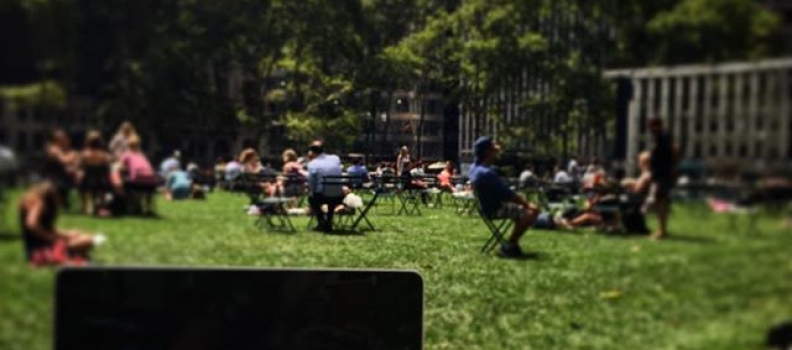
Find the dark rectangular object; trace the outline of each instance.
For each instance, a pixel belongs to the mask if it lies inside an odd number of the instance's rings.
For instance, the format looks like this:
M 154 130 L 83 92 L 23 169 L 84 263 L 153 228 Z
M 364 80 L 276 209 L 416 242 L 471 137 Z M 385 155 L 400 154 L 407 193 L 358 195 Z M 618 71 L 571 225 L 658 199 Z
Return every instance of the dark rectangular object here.
M 423 337 L 423 281 L 418 273 L 406 271 L 211 268 L 91 268 L 65 268 L 58 273 L 56 289 L 55 346 L 56 350 L 125 349 L 421 349 Z

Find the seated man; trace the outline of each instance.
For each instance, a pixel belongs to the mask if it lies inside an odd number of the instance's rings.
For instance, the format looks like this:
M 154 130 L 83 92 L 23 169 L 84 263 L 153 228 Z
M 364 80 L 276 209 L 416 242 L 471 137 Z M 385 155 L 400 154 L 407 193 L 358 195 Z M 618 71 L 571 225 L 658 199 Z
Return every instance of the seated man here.
M 507 241 L 501 245 L 501 254 L 506 257 L 518 257 L 522 255 L 519 245 L 519 239 L 532 224 L 539 212 L 538 208 L 514 192 L 500 177 L 492 167 L 500 152 L 500 146 L 490 137 L 481 137 L 474 143 L 474 163 L 470 171 L 470 179 L 484 215 L 492 218 L 507 217 L 515 221 L 514 229 Z
M 338 156 L 330 154 L 325 154 L 322 141 L 316 141 L 311 144 L 310 149 L 311 153 L 315 158 L 308 163 L 308 179 L 309 203 L 311 207 L 311 211 L 317 218 L 318 225 L 314 230 L 325 232 L 331 232 L 334 210 L 328 210 L 325 212 L 321 209 L 324 204 L 329 208 L 334 208 L 342 203 L 344 196 L 341 185 L 333 185 L 325 186 L 323 183 L 325 176 L 340 176 L 342 172 L 341 162 Z

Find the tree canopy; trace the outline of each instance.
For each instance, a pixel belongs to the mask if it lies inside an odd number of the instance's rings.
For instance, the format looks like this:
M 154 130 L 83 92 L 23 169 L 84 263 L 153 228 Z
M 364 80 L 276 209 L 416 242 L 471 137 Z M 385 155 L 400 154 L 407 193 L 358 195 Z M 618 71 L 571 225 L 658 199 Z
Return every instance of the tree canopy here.
M 605 67 L 753 59 L 777 54 L 773 45 L 780 18 L 751 0 L 669 0 L 645 1 L 585 0 L 224 0 L 7 0 L 0 3 L 1 43 L 13 48 L 15 55 L 3 55 L 0 85 L 19 86 L 44 82 L 61 86 L 67 96 L 88 95 L 97 99 L 96 114 L 109 120 L 132 119 L 145 128 L 196 123 L 215 130 L 244 124 L 279 146 L 288 146 L 319 136 L 340 149 L 351 147 L 364 134 L 373 132 L 373 119 L 390 110 L 388 94 L 398 90 L 416 91 L 421 98 L 421 124 L 423 120 L 426 92 L 441 92 L 447 104 L 462 106 L 463 112 L 509 124 L 506 140 L 527 140 L 553 151 L 567 148 L 571 131 L 606 124 L 610 90 L 600 76 Z M 446 122 L 455 124 L 458 111 L 449 111 Z

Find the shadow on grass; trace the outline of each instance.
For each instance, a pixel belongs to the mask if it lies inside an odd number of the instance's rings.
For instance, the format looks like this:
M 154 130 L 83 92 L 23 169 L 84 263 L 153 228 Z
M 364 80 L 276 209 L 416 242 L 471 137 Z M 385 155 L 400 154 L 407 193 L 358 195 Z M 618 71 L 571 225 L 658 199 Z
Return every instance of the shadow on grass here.
M 549 255 L 545 253 L 537 252 L 524 252 L 521 256 L 517 257 L 505 257 L 498 254 L 494 255 L 498 258 L 503 260 L 522 261 L 544 261 L 549 260 Z
M 665 241 L 689 243 L 700 244 L 712 244 L 717 243 L 715 239 L 708 237 L 700 236 L 682 235 L 671 233 L 670 235 L 660 241 L 660 242 Z M 638 233 L 600 233 L 605 237 L 621 239 L 630 239 L 651 241 L 650 235 Z
M 361 236 L 359 237 L 365 236 L 365 232 L 346 229 L 334 229 L 333 231 L 329 232 L 322 233 L 322 234 L 336 236 Z
M 0 242 L 9 242 L 16 241 L 21 239 L 21 235 L 8 231 L 0 231 Z

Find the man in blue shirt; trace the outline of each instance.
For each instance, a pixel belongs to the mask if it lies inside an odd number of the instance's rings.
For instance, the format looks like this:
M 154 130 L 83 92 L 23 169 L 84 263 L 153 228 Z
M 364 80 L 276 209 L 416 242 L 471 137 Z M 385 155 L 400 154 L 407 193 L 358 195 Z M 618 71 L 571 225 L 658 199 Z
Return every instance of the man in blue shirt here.
M 347 174 L 350 176 L 357 177 L 360 179 L 354 179 L 351 184 L 356 188 L 361 186 L 365 182 L 369 181 L 369 177 L 367 168 L 364 164 L 363 158 L 356 158 L 353 164 L 347 168 Z
M 519 240 L 531 225 L 539 213 L 539 209 L 517 194 L 505 183 L 492 167 L 500 152 L 500 146 L 490 137 L 486 136 L 478 139 L 474 144 L 474 163 L 470 170 L 469 177 L 484 215 L 490 218 L 501 218 L 506 217 L 515 221 L 513 232 L 501 246 L 501 254 L 506 257 L 518 257 L 523 254 L 519 246 Z
M 323 145 L 321 141 L 314 141 L 309 148 L 310 152 L 314 157 L 307 165 L 308 175 L 308 184 L 309 202 L 312 214 L 316 216 L 318 225 L 314 230 L 325 232 L 331 232 L 334 208 L 343 202 L 343 190 L 341 185 L 327 185 L 323 184 L 325 176 L 340 176 L 342 173 L 342 166 L 339 156 L 324 153 Z M 322 205 L 327 205 L 327 212 L 322 211 Z

